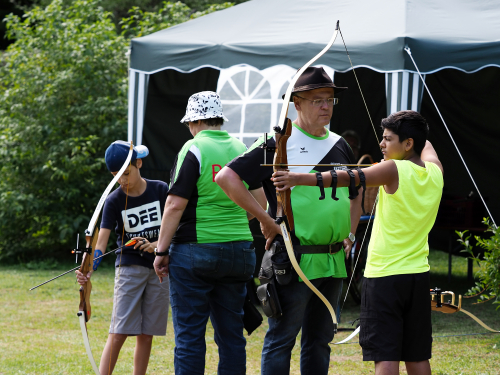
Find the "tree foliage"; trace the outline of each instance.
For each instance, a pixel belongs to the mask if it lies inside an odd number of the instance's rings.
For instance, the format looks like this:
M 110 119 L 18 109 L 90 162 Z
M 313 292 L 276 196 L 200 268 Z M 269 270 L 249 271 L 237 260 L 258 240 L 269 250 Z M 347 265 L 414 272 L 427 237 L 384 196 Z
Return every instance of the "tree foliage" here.
M 11 14 L 6 19 L 7 34 L 16 41 L 0 57 L 0 155 L 1 159 L 0 200 L 0 261 L 25 261 L 34 257 L 50 257 L 74 243 L 76 233 L 83 231 L 101 194 L 111 177 L 104 165 L 104 151 L 113 140 L 126 138 L 127 110 L 127 53 L 131 37 L 148 34 L 202 15 L 206 13 L 194 13 L 185 4 L 165 2 L 157 11 L 150 12 L 132 8 L 130 15 L 121 22 L 123 29 L 117 31 L 112 15 L 95 0 L 76 0 L 67 5 L 61 0 L 55 0 L 46 7 L 34 7 L 21 18 Z M 208 8 L 208 12 L 230 6 L 226 3 Z
M 227 8 L 234 4 L 227 2 L 219 4 L 214 4 L 207 7 L 203 10 L 194 12 L 188 6 L 181 2 L 174 3 L 164 2 L 162 8 L 157 12 L 144 11 L 140 7 L 136 6 L 132 7 L 129 11 L 129 17 L 124 18 L 119 22 L 122 30 L 122 35 L 129 37 L 139 37 L 151 34 L 156 31 L 165 29 L 186 21 L 203 16 L 210 13 Z
M 459 236 L 458 240 L 464 247 L 464 251 L 470 254 L 470 258 L 479 265 L 479 269 L 476 274 L 479 279 L 475 286 L 468 291 L 467 295 L 472 296 L 477 296 L 479 303 L 492 300 L 494 304 L 498 304 L 500 309 L 500 230 L 487 218 L 483 221 L 488 227 L 487 231 L 492 234 L 487 238 L 482 238 L 479 236 L 475 236 L 478 245 L 484 249 L 482 256 L 476 255 L 470 242 L 470 235 L 467 235 L 467 231 L 462 232 L 456 231 Z

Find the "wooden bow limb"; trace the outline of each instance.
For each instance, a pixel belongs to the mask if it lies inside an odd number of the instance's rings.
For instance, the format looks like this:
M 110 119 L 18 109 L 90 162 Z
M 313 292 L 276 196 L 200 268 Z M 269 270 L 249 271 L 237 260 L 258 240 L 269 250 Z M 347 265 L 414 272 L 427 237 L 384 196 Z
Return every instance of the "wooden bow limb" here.
M 101 375 L 93 357 L 89 341 L 86 323 L 90 320 L 91 314 L 90 296 L 92 287 L 91 281 L 89 279 L 85 285 L 80 287 L 80 301 L 78 314 L 82 335 L 88 358 L 96 375 Z M 96 227 L 92 236 L 87 238 L 87 249 L 91 248 L 90 252 L 85 252 L 83 256 L 80 272 L 86 276 L 93 266 L 94 251 L 96 246 L 98 235 L 98 230 Z
M 100 375 L 100 373 L 95 361 L 93 357 L 88 336 L 84 314 L 83 312 L 79 312 L 78 314 L 81 330 L 84 343 L 89 360 L 94 371 L 96 375 Z
M 449 314 L 455 313 L 460 311 L 467 315 L 474 320 L 485 329 L 494 333 L 500 333 L 500 331 L 493 329 L 487 325 L 481 320 L 473 314 L 466 310 L 462 308 L 462 297 L 463 296 L 459 295 L 459 300 L 458 305 L 455 305 L 455 296 L 453 292 L 447 291 L 437 293 L 431 289 L 431 293 L 432 297 L 431 302 L 431 310 Z M 449 302 L 444 302 L 444 295 L 451 295 L 453 299 Z M 436 301 L 436 295 L 438 298 Z
M 280 225 L 288 255 L 295 270 L 302 280 L 321 300 L 325 305 L 329 311 L 334 325 L 334 331 L 336 334 L 338 324 L 335 312 L 332 306 L 328 300 L 324 296 L 311 282 L 305 275 L 301 269 L 298 263 L 294 253 L 292 244 L 285 222 L 281 222 Z
M 460 311 L 472 318 L 474 320 L 485 329 L 494 333 L 500 333 L 500 331 L 496 330 L 493 329 L 486 325 L 486 324 L 473 314 L 462 308 L 461 307 Z
M 344 344 L 351 340 L 353 338 L 358 334 L 359 334 L 361 326 L 358 326 L 348 337 L 338 342 L 334 343 L 334 345 Z

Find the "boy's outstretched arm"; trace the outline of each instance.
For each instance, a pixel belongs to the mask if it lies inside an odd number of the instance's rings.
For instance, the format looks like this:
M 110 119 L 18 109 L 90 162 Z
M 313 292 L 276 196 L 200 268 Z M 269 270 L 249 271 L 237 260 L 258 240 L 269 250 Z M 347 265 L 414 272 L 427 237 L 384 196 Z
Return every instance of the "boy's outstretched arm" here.
M 397 168 L 394 162 L 389 160 L 380 163 L 371 167 L 365 168 L 363 170 L 366 180 L 366 186 L 387 186 L 390 191 L 394 186 L 396 191 L 399 181 Z M 273 182 L 279 191 L 285 190 L 297 185 L 314 186 L 318 185 L 315 173 L 297 173 L 282 171 L 278 171 L 273 174 Z M 337 187 L 348 187 L 350 183 L 350 177 L 346 171 L 337 171 Z M 333 180 L 329 171 L 322 174 L 325 187 L 330 187 Z M 355 177 L 355 184 L 359 185 L 360 181 L 358 172 L 353 170 Z
M 427 140 L 426 143 L 423 150 L 422 149 L 421 158 L 424 162 L 425 161 L 431 162 L 437 165 L 441 170 L 444 175 L 444 170 L 442 164 L 438 158 L 437 154 L 431 143 Z

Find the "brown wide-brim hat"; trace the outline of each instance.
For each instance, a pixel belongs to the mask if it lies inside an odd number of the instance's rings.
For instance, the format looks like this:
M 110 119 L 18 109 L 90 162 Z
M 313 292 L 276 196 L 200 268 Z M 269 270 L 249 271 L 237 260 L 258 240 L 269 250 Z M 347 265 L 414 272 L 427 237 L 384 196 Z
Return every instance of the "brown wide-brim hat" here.
M 308 67 L 298 79 L 295 84 L 292 93 L 290 97 L 290 102 L 294 101 L 293 100 L 293 94 L 299 92 L 308 91 L 321 88 L 334 88 L 334 96 L 343 91 L 347 89 L 347 87 L 337 87 L 322 67 Z M 281 97 L 284 99 L 285 94 Z

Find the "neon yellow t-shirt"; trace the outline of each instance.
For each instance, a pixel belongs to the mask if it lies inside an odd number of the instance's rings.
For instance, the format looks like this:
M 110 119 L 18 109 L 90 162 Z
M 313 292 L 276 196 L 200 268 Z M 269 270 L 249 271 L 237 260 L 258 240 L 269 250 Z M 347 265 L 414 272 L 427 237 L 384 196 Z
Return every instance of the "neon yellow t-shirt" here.
M 442 172 L 436 164 L 429 162 L 425 162 L 425 168 L 406 160 L 393 160 L 398 168 L 399 184 L 397 191 L 393 194 L 387 194 L 382 186 L 380 187 L 375 219 L 369 245 L 367 262 L 364 276 L 370 278 L 381 277 L 400 274 L 421 273 L 429 270 L 428 257 L 429 252 L 428 239 L 428 234 L 434 224 L 442 194 L 443 182 Z

